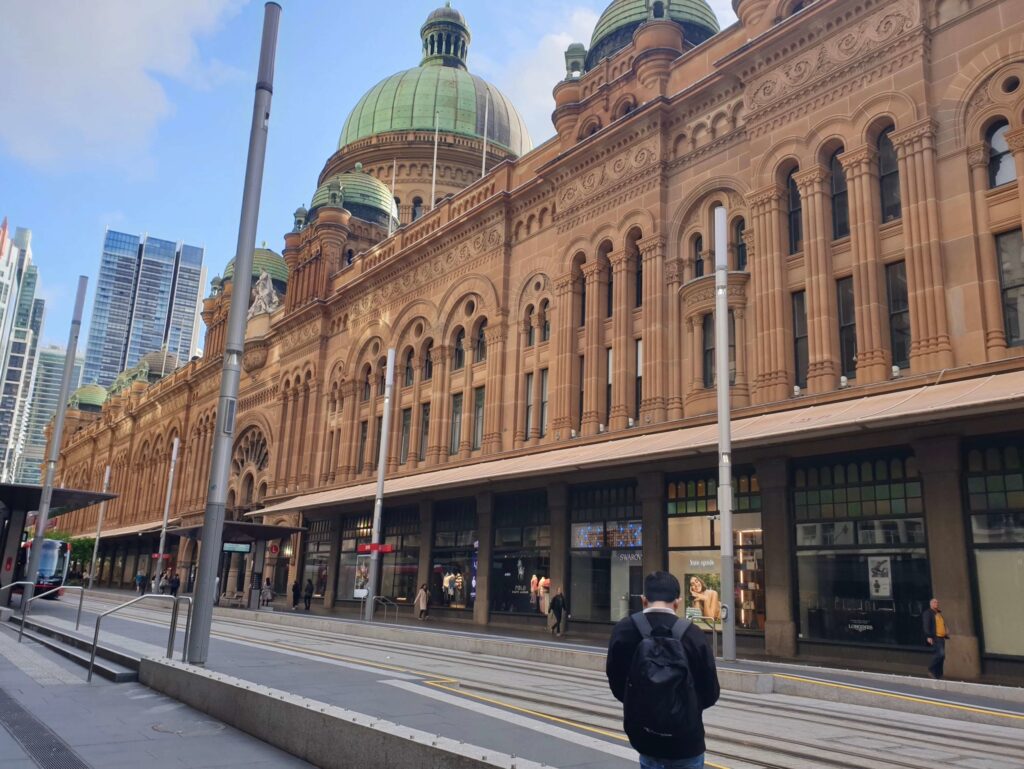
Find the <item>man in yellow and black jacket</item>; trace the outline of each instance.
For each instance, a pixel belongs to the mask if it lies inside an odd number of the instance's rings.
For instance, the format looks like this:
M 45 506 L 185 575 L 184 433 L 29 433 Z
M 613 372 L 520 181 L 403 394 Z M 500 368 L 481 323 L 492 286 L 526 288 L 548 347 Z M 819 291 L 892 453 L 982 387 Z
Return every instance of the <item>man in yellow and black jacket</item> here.
M 942 679 L 945 656 L 945 644 L 949 636 L 947 631 L 946 624 L 939 607 L 939 601 L 934 598 L 930 600 L 929 608 L 922 614 L 924 632 L 928 645 L 932 647 L 933 655 L 928 668 L 930 675 L 936 679 Z

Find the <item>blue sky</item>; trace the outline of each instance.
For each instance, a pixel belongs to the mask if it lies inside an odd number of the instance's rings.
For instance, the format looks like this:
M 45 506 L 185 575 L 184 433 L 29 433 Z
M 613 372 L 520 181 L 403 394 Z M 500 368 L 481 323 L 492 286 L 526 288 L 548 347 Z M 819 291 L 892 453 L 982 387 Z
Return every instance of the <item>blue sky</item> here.
M 77 275 L 89 275 L 89 310 L 105 227 L 205 245 L 210 278 L 234 256 L 263 4 L 241 0 L 5 0 L 0 85 L 0 217 L 33 230 L 33 249 L 47 306 L 44 340 L 65 344 Z M 383 77 L 419 63 L 419 28 L 429 11 L 442 3 L 432 0 L 284 0 L 258 238 L 279 252 L 296 206 L 308 203 L 324 162 L 335 149 L 344 119 L 362 94 Z M 553 134 L 551 89 L 564 73 L 562 54 L 570 41 L 586 43 L 606 0 L 495 2 L 491 0 L 455 1 L 471 25 L 470 69 L 497 84 L 521 110 L 536 145 Z M 723 27 L 735 21 L 729 0 L 711 1 Z

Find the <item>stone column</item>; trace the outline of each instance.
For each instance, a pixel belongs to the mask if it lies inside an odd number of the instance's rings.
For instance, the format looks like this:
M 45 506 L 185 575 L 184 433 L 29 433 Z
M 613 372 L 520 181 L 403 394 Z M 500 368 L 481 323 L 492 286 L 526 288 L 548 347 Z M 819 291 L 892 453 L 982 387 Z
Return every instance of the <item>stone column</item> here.
M 421 409 L 422 359 L 418 354 L 414 359 L 413 364 L 415 368 L 412 401 L 411 405 L 412 411 L 410 430 L 408 457 L 406 467 L 414 470 L 418 465 L 419 438 L 421 427 Z
M 555 300 L 549 310 L 552 314 L 553 344 L 550 367 L 553 378 L 551 398 L 552 412 L 551 426 L 560 440 L 569 439 L 573 421 L 573 385 L 575 358 L 573 304 L 574 296 L 572 274 L 560 276 L 554 283 L 555 289 Z
M 666 270 L 667 288 L 664 294 L 664 299 L 668 306 L 668 371 L 666 379 L 667 409 L 667 419 L 672 420 L 682 419 L 684 411 L 683 398 L 685 383 L 684 355 L 686 327 L 682 319 L 681 306 L 679 295 L 681 265 L 677 260 L 668 264 Z M 652 353 L 646 348 L 647 344 L 645 335 L 645 381 L 649 369 L 646 362 Z M 645 307 L 644 315 L 645 329 L 647 324 L 648 311 Z M 645 389 L 650 393 L 650 385 L 646 385 Z
M 987 198 L 989 149 L 987 143 L 981 143 L 968 148 L 968 159 L 971 175 L 971 194 L 974 206 L 975 224 L 979 262 L 979 274 L 981 281 L 981 302 L 986 352 L 989 359 L 1000 359 L 1005 357 L 1007 346 L 1003 316 L 1001 285 L 997 255 L 991 228 Z M 1018 162 L 1024 162 L 1024 156 Z
M 477 532 L 479 545 L 478 552 L 477 584 L 475 601 L 473 611 L 473 620 L 475 624 L 486 625 L 489 621 L 489 609 L 490 579 L 492 568 L 493 546 L 493 493 L 485 492 L 476 495 Z
M 565 483 L 556 482 L 549 485 L 547 489 L 547 504 L 550 518 L 551 536 L 550 561 L 550 577 L 553 590 L 562 585 L 569 598 L 571 607 L 572 597 L 569 590 L 569 548 L 568 488 Z
M 471 432 L 473 428 L 474 396 L 474 390 L 476 383 L 474 379 L 474 365 L 475 359 L 474 354 L 475 342 L 468 334 L 463 343 L 465 364 L 464 370 L 461 433 L 458 437 L 458 459 L 468 459 L 471 454 Z
M 603 382 L 600 375 L 602 368 L 602 359 L 605 354 L 601 346 L 602 306 L 599 288 L 603 280 L 604 266 L 594 262 L 587 262 L 582 268 L 586 283 L 586 318 L 584 344 L 585 357 L 583 418 L 581 428 L 581 435 L 593 435 L 597 433 L 598 426 L 601 421 L 601 404 L 604 393 Z
M 667 538 L 665 504 L 665 489 L 664 474 L 659 472 L 648 472 L 638 474 L 638 494 L 642 508 L 643 532 L 643 570 L 644 574 L 667 569 Z
M 448 357 L 450 348 L 442 345 L 433 347 L 430 353 L 433 363 L 433 371 L 431 393 L 431 418 L 429 428 L 428 451 L 427 464 L 435 465 L 442 461 L 442 457 L 447 458 L 446 428 L 447 424 L 445 418 L 448 409 L 446 404 L 448 389 L 446 385 L 446 381 L 448 374 Z
M 496 322 L 493 326 L 489 324 L 485 332 L 487 343 L 487 371 L 485 397 L 483 438 L 481 447 L 484 454 L 493 454 L 501 451 L 501 444 L 504 391 L 507 340 L 508 336 L 507 316 L 501 315 L 494 318 Z
M 798 627 L 795 621 L 794 556 L 792 529 L 789 513 L 788 469 L 786 459 L 769 459 L 756 463 L 756 470 L 761 496 L 761 520 L 763 543 L 766 607 L 765 638 L 765 651 L 769 656 L 784 658 L 796 657 Z
M 877 154 L 872 147 L 864 146 L 856 149 L 847 149 L 838 157 L 846 175 L 851 224 L 850 238 L 853 273 L 857 351 L 856 375 L 860 383 L 877 382 L 886 378 L 890 359 L 883 342 L 883 317 L 882 294 L 879 285 L 881 266 L 879 255 L 878 226 L 879 212 Z M 911 318 L 915 315 L 914 300 L 911 296 Z M 837 364 L 836 375 L 842 372 Z M 834 295 L 836 290 L 833 283 L 832 290 Z
M 433 502 L 428 499 L 420 499 L 419 504 L 419 522 L 420 544 L 419 559 L 417 577 L 417 591 L 420 584 L 427 583 L 429 589 L 432 566 L 433 536 Z
M 352 381 L 343 386 L 344 402 L 348 404 L 348 410 L 347 415 L 343 414 L 342 422 L 347 426 L 345 432 L 341 453 L 339 472 L 343 479 L 347 481 L 354 478 L 357 470 L 356 465 L 358 455 L 359 433 L 358 427 L 359 421 L 359 398 L 360 382 Z
M 968 551 L 964 530 L 965 513 L 963 507 L 960 439 L 953 436 L 923 440 L 912 444 L 922 479 L 933 597 L 939 598 L 951 639 L 947 642 L 946 673 L 952 678 L 977 679 L 981 673 L 980 645 L 976 633 Z
M 1006 133 L 1006 137 L 1008 145 L 1013 155 L 1016 169 L 1016 177 L 1018 189 L 1018 199 L 1022 209 L 1022 217 L 1024 217 L 1024 128 L 1017 128 Z
M 330 523 L 330 538 L 328 561 L 327 585 L 324 592 L 323 605 L 329 609 L 333 607 L 336 601 L 336 596 L 339 566 L 341 532 L 340 518 L 333 518 Z
M 756 259 L 747 258 L 750 265 L 753 309 L 757 331 L 755 340 L 756 360 L 752 397 L 753 403 L 763 403 L 781 400 L 787 397 L 790 377 L 785 365 L 787 359 L 784 334 L 786 327 L 782 305 L 785 288 L 783 261 L 788 250 L 784 244 L 781 203 L 786 192 L 778 185 L 774 184 L 753 193 L 748 200 L 748 207 L 752 215 L 756 246 Z
M 643 396 L 640 406 L 639 422 L 643 424 L 663 422 L 669 415 L 672 388 L 670 382 L 678 383 L 678 356 L 673 367 L 669 341 L 678 333 L 678 273 L 670 273 L 666 286 L 665 237 L 653 236 L 638 242 L 639 253 L 637 257 L 643 264 L 643 337 L 644 347 Z M 666 302 L 669 302 L 669 332 L 667 336 L 665 330 Z M 677 398 L 676 410 L 680 419 L 682 415 L 681 396 Z M 672 325 L 672 311 L 676 313 L 676 325 Z M 631 334 L 627 334 L 627 339 L 631 339 Z
M 836 313 L 836 292 L 834 286 L 831 253 L 831 239 L 826 218 L 827 204 L 825 190 L 828 173 L 823 167 L 816 165 L 797 174 L 795 178 L 802 198 L 806 287 L 809 360 L 807 382 L 809 393 L 821 393 L 833 390 L 838 382 L 837 365 L 837 326 L 834 331 Z
M 632 303 L 629 299 L 629 282 L 626 277 L 629 260 L 625 251 L 617 251 L 608 254 L 612 273 L 612 295 L 613 313 L 612 324 L 613 372 L 608 372 L 612 380 L 612 400 L 609 416 L 609 430 L 620 430 L 626 428 L 629 415 L 627 392 L 629 388 L 630 346 L 632 319 Z

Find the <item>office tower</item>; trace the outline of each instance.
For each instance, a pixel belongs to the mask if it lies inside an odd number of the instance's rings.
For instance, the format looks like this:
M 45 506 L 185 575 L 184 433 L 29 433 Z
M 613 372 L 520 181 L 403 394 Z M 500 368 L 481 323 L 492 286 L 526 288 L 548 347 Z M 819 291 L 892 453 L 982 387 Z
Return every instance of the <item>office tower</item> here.
M 120 372 L 138 363 L 144 354 L 166 347 L 181 362 L 187 361 L 193 353 L 198 327 L 198 314 L 201 286 L 204 279 L 203 248 L 160 239 L 146 235 L 138 236 L 107 229 L 94 298 L 83 377 L 85 382 L 109 386 Z
M 15 480 L 17 465 L 27 437 L 28 406 L 38 342 L 42 327 L 45 304 L 43 300 L 35 296 L 38 282 L 38 270 L 32 263 L 31 244 L 31 230 L 18 227 L 10 238 L 6 218 L 0 226 L 0 356 L 0 380 L 2 387 L 0 394 L 0 481 L 11 482 Z
M 30 388 L 28 414 L 24 447 L 17 461 L 15 479 L 19 483 L 40 483 L 41 467 L 45 459 L 46 438 L 45 429 L 55 414 L 60 400 L 60 390 L 66 354 L 65 348 L 52 345 L 39 350 Z M 70 392 L 74 392 L 81 384 L 84 357 L 78 354 L 74 366 Z

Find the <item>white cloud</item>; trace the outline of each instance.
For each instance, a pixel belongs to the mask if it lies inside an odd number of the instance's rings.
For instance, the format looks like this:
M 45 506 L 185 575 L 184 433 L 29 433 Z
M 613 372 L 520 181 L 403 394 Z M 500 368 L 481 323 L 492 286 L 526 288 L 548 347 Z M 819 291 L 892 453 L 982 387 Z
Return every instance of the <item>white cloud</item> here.
M 225 17 L 237 11 L 246 0 L 36 0 L 5 2 L 3 29 L 0 39 L 0 100 L 6 116 L 0 123 L 0 148 L 25 163 L 44 169 L 107 165 L 138 171 L 150 163 L 148 148 L 159 123 L 173 113 L 174 108 L 160 80 L 171 79 L 197 89 L 207 89 L 235 75 L 232 68 L 216 60 L 202 60 L 195 39 L 216 30 Z

